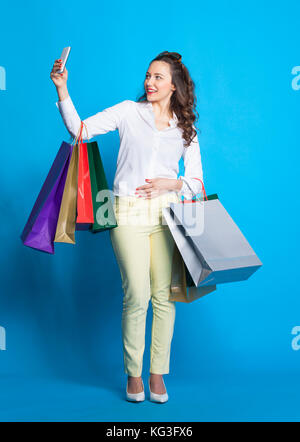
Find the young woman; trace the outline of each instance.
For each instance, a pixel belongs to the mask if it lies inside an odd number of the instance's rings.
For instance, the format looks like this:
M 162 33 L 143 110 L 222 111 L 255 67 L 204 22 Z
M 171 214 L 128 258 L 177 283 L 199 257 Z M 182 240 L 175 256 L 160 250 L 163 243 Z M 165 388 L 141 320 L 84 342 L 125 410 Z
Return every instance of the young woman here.
M 163 374 L 169 374 L 170 351 L 175 319 L 175 302 L 169 300 L 171 277 L 171 269 L 174 241 L 168 227 L 162 219 L 162 207 L 168 207 L 171 202 L 179 202 L 182 196 L 188 199 L 202 191 L 203 176 L 200 149 L 196 130 L 194 125 L 195 117 L 196 98 L 194 94 L 194 83 L 186 67 L 181 61 L 181 54 L 164 51 L 151 61 L 144 80 L 145 93 L 136 101 L 125 100 L 84 120 L 84 140 L 119 129 L 120 145 L 113 187 L 114 200 L 113 204 L 118 226 L 109 230 L 111 242 L 119 266 L 123 287 L 122 336 L 125 373 L 127 374 L 126 399 L 138 402 L 145 399 L 144 387 L 141 375 L 145 342 L 145 326 L 149 300 L 151 299 L 153 310 L 153 316 L 150 353 L 151 357 L 149 385 L 150 389 L 150 400 L 157 402 L 167 402 L 168 396 L 163 379 Z M 67 89 L 68 72 L 66 68 L 62 74 L 55 73 L 59 70 L 61 60 L 55 60 L 50 76 L 56 87 L 59 99 L 57 105 L 67 129 L 72 136 L 76 136 L 80 127 L 81 120 L 73 104 Z M 183 156 L 185 171 L 184 176 L 177 177 L 179 169 L 178 163 Z

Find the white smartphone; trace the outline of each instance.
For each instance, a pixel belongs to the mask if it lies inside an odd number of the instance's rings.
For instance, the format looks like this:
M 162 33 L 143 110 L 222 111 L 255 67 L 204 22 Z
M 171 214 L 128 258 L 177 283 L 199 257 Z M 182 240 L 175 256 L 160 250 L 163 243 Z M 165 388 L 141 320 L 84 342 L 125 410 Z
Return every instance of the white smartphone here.
M 71 47 L 69 46 L 70 47 L 65 47 L 62 52 L 60 59 L 62 60 L 62 65 L 61 69 L 56 72 L 59 73 L 63 73 L 65 67 L 70 51 Z

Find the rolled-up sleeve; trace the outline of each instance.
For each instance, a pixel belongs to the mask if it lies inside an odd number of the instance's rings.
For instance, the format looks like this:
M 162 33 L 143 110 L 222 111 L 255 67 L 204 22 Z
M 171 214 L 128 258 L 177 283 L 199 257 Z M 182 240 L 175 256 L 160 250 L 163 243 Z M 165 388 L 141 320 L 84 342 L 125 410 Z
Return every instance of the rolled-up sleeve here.
M 185 171 L 183 176 L 179 176 L 178 179 L 182 180 L 183 182 L 181 190 L 178 193 L 180 197 L 184 195 L 184 198 L 190 199 L 202 191 L 203 175 L 202 162 L 201 158 L 200 147 L 198 139 L 198 135 L 196 135 L 189 146 L 184 148 L 184 151 L 182 156 L 184 160 L 184 167 Z
M 85 124 L 82 135 L 83 140 L 87 140 L 101 134 L 104 134 L 111 131 L 117 130 L 122 120 L 126 115 L 129 109 L 130 100 L 125 100 L 105 109 L 81 121 Z M 61 101 L 56 102 L 56 103 L 65 125 L 71 136 L 76 137 L 80 128 L 81 120 L 72 101 L 70 96 Z

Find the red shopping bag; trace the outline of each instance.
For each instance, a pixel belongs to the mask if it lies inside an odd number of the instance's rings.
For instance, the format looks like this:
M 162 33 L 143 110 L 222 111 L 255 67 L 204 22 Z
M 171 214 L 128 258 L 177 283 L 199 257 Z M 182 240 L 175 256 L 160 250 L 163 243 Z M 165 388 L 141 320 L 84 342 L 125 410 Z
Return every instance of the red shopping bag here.
M 83 122 L 81 122 L 80 134 L 78 142 L 79 148 L 78 180 L 77 205 L 77 215 L 76 224 L 89 224 L 94 223 L 94 219 L 92 198 L 91 183 L 90 176 L 88 155 L 87 144 L 82 142 L 82 138 Z M 80 225 L 76 227 L 80 229 Z

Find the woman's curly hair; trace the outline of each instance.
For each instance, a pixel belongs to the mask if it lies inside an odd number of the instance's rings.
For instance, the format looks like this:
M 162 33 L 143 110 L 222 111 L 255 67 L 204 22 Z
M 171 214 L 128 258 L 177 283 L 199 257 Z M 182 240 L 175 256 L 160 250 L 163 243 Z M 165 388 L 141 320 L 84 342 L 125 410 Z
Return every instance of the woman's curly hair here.
M 171 97 L 170 102 L 170 111 L 175 113 L 178 119 L 177 126 L 183 130 L 182 136 L 185 141 L 185 147 L 188 147 L 193 139 L 197 134 L 194 123 L 199 117 L 196 107 L 197 100 L 194 92 L 195 90 L 195 84 L 191 77 L 187 68 L 181 61 L 181 55 L 176 52 L 172 52 L 164 51 L 158 55 L 151 61 L 149 65 L 155 61 L 163 61 L 169 64 L 172 78 L 172 83 L 176 88 Z M 137 102 L 142 102 L 147 101 L 147 93 L 145 92 L 142 96 L 137 99 Z M 199 133 L 202 132 L 198 129 Z

